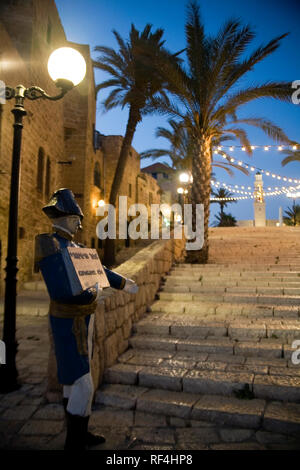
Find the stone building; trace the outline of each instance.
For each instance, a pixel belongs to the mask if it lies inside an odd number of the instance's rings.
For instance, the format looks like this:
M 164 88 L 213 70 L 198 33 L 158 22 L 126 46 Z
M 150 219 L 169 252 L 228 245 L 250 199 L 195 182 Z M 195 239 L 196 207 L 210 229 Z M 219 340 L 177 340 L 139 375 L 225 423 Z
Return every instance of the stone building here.
M 167 204 L 172 204 L 178 200 L 177 189 L 179 185 L 177 172 L 166 165 L 159 162 L 142 168 L 142 172 L 146 174 L 151 175 L 156 181 L 161 190 L 161 202 Z
M 77 87 L 67 93 L 63 99 L 57 101 L 39 100 L 33 101 L 25 100 L 25 107 L 27 114 L 24 119 L 24 126 L 22 138 L 19 216 L 18 264 L 19 270 L 18 278 L 21 282 L 39 278 L 39 274 L 33 274 L 33 256 L 35 235 L 49 230 L 52 226 L 41 210 L 55 189 L 67 187 L 73 191 L 85 215 L 82 231 L 77 238 L 88 246 L 101 247 L 101 242 L 96 239 L 96 209 L 98 201 L 108 196 L 122 138 L 118 136 L 102 136 L 95 129 L 96 101 L 94 75 L 89 45 L 76 44 L 67 40 L 54 0 L 8 0 L 0 2 L 0 78 L 6 85 L 14 87 L 21 84 L 27 87 L 37 85 L 52 95 L 58 94 L 59 90 L 55 86 L 48 74 L 47 67 L 48 58 L 52 51 L 58 47 L 67 46 L 77 49 L 85 58 L 87 65 L 86 77 Z M 13 116 L 11 111 L 15 103 L 13 99 L 1 105 L 0 110 L 0 282 L 2 294 L 6 253 L 13 130 Z M 135 201 L 137 176 L 140 172 L 140 158 L 133 148 L 126 170 L 122 192 Z
M 148 174 L 144 173 L 140 168 L 140 156 L 132 146 L 131 148 L 120 189 L 119 196 L 127 195 L 127 208 L 136 203 L 142 203 L 147 207 L 149 216 L 151 204 L 159 204 L 161 201 L 161 190 L 155 178 Z M 111 135 L 107 136 L 99 134 L 99 146 L 103 156 L 104 187 L 103 192 L 103 198 L 106 204 L 108 202 L 111 188 L 123 140 L 123 136 Z M 126 241 L 117 239 L 116 246 L 126 246 Z M 116 215 L 118 221 L 118 212 L 119 206 L 117 198 L 116 207 Z M 128 224 L 133 217 L 128 216 Z M 118 233 L 118 225 L 117 227 L 117 235 Z

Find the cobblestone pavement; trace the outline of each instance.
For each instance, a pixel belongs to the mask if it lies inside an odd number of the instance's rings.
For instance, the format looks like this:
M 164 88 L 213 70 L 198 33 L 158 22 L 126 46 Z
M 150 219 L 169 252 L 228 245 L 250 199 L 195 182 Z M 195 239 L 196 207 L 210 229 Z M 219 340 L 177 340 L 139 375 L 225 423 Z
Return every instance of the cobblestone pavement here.
M 101 450 L 175 450 L 236 449 L 249 450 L 282 449 L 300 449 L 299 441 L 285 434 L 271 432 L 261 429 L 252 429 L 224 426 L 200 420 L 193 420 L 189 422 L 183 418 L 167 417 L 141 411 L 125 409 L 121 410 L 109 409 L 96 403 L 90 421 L 90 429 L 105 434 L 107 442 L 92 449 Z M 17 320 L 17 335 L 19 346 L 17 364 L 21 386 L 20 390 L 4 395 L 0 394 L 0 448 L 18 450 L 63 450 L 65 435 L 65 428 L 63 407 L 59 404 L 48 404 L 44 397 L 46 386 L 46 376 L 48 348 L 47 317 L 20 316 Z

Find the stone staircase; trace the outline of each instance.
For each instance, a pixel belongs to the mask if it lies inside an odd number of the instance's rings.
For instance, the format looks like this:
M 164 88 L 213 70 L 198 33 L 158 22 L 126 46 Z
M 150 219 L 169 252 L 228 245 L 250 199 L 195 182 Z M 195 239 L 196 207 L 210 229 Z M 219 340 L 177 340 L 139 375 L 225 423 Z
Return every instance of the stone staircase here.
M 294 358 L 297 347 L 293 342 L 298 339 L 300 348 L 300 230 L 296 227 L 270 227 L 266 228 L 240 228 L 210 229 L 211 249 L 209 263 L 205 265 L 192 265 L 182 264 L 174 266 L 166 277 L 158 298 L 151 306 L 151 312 L 133 326 L 133 333 L 129 341 L 130 347 L 119 359 L 117 363 L 106 369 L 103 383 L 96 394 L 95 408 L 107 413 L 130 409 L 136 414 L 145 413 L 159 424 L 163 416 L 169 426 L 182 427 L 194 427 L 198 422 L 213 423 L 219 427 L 233 427 L 278 433 L 300 437 L 300 364 L 296 364 Z

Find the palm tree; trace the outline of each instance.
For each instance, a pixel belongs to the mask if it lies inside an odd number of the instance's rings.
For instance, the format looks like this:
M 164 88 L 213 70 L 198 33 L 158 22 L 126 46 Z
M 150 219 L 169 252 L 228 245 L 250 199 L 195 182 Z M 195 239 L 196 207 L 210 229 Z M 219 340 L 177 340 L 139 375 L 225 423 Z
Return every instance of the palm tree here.
M 146 108 L 153 97 L 159 95 L 167 101 L 165 90 L 167 82 L 160 73 L 160 67 L 156 64 L 160 61 L 174 64 L 179 62 L 178 54 L 172 55 L 164 48 L 163 33 L 163 29 L 157 29 L 153 34 L 151 30 L 152 26 L 147 24 L 141 34 L 132 23 L 129 38 L 126 42 L 117 31 L 113 31 L 119 47 L 119 51 L 103 46 L 96 46 L 94 50 L 102 54 L 93 63 L 94 67 L 102 70 L 110 75 L 109 79 L 96 86 L 96 93 L 105 88 L 114 87 L 103 103 L 106 111 L 118 106 L 129 108 L 129 114 L 125 133 L 109 197 L 109 203 L 115 206 L 136 127 L 142 119 L 143 114 L 153 111 Z M 106 238 L 104 261 L 110 267 L 115 261 L 114 239 Z
M 207 263 L 209 246 L 208 237 L 209 207 L 210 203 L 212 155 L 213 141 L 229 134 L 240 141 L 250 157 L 252 152 L 249 140 L 243 125 L 251 125 L 259 128 L 276 141 L 291 144 L 290 140 L 282 130 L 268 119 L 259 117 L 239 119 L 237 113 L 242 106 L 255 99 L 267 97 L 287 101 L 291 101 L 291 84 L 286 82 L 269 82 L 239 88 L 240 81 L 258 63 L 275 51 L 286 34 L 276 37 L 265 45 L 259 47 L 247 58 L 241 58 L 246 48 L 255 36 L 249 25 L 243 26 L 239 20 L 231 19 L 227 21 L 215 37 L 206 35 L 196 1 L 192 1 L 188 7 L 188 17 L 185 28 L 187 44 L 186 48 L 187 58 L 187 68 L 180 65 L 175 67 L 167 63 L 161 68 L 172 84 L 173 101 L 168 101 L 163 98 L 155 99 L 155 105 L 160 111 L 180 120 L 193 136 L 197 151 L 193 154 L 192 163 L 193 184 L 192 189 L 192 205 L 204 203 L 204 245 L 200 251 L 190 250 L 187 255 L 187 262 L 196 263 Z M 196 212 L 193 206 L 193 231 L 196 227 Z
M 184 126 L 182 122 L 178 122 L 170 118 L 168 121 L 171 129 L 167 129 L 163 127 L 158 127 L 155 136 L 166 139 L 170 145 L 169 149 L 149 149 L 140 153 L 140 159 L 151 158 L 154 160 L 166 156 L 172 161 L 172 167 L 179 171 L 190 170 L 192 169 L 192 162 L 194 153 L 198 150 L 193 140 L 193 136 L 189 129 Z M 230 176 L 233 176 L 233 173 L 229 167 L 235 168 L 247 175 L 250 173 L 244 168 L 231 162 L 216 162 L 211 165 L 225 169 Z M 217 140 L 213 139 L 213 146 L 217 146 L 228 140 L 232 140 L 232 137 L 224 135 Z M 231 158 L 224 152 L 221 152 L 226 156 L 227 160 Z
M 292 208 L 288 207 L 284 214 L 283 220 L 286 225 L 297 226 L 295 225 L 300 225 L 300 205 L 296 204 L 295 205 L 295 200 Z
M 211 194 L 213 197 L 222 199 L 227 198 L 232 198 L 234 195 L 229 191 L 223 188 L 220 188 L 216 191 L 212 190 Z M 220 215 L 222 216 L 224 213 L 224 207 L 227 207 L 228 204 L 233 203 L 237 203 L 237 200 L 222 200 L 218 201 L 211 201 L 211 203 L 216 203 L 220 205 Z
M 289 163 L 297 161 L 300 162 L 300 152 L 299 150 L 295 151 L 288 149 L 287 148 L 284 152 L 284 154 L 287 156 L 281 161 L 282 166 L 286 166 Z
M 237 221 L 236 221 L 235 217 L 230 214 L 228 214 L 224 212 L 222 214 L 221 212 L 215 216 L 216 220 L 215 227 L 229 227 L 236 226 Z

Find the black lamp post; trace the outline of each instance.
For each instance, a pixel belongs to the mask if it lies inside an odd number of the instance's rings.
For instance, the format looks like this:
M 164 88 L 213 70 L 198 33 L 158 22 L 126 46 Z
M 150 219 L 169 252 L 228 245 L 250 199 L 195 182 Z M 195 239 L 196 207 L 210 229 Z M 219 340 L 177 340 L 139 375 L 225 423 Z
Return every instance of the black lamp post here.
M 4 312 L 3 339 L 6 351 L 6 363 L 0 365 L 0 393 L 5 393 L 17 390 L 20 386 L 17 379 L 18 375 L 16 364 L 16 356 L 18 344 L 16 340 L 16 308 L 18 260 L 17 255 L 18 229 L 19 186 L 20 178 L 20 167 L 21 145 L 23 122 L 23 117 L 27 114 L 23 104 L 26 97 L 31 100 L 44 99 L 55 101 L 61 99 L 64 95 L 84 78 L 85 72 L 85 61 L 79 52 L 70 48 L 60 48 L 52 53 L 49 59 L 48 66 L 50 77 L 54 78 L 56 86 L 61 89 L 60 93 L 55 96 L 49 96 L 42 88 L 35 86 L 26 89 L 23 85 L 18 85 L 15 89 L 7 86 L 5 89 L 6 100 L 15 99 L 15 105 L 12 111 L 14 118 L 13 129 L 14 127 L 11 175 L 7 249 Z M 70 68 L 75 55 L 81 62 L 81 70 L 80 79 L 72 76 Z M 61 55 L 64 54 L 64 66 L 68 65 L 68 70 L 63 70 L 59 71 L 59 67 L 62 60 Z M 54 73 L 53 71 L 53 58 L 57 61 Z M 50 70 L 51 59 L 52 56 L 52 70 Z M 74 72 L 79 72 L 77 68 Z M 73 64 L 78 67 L 79 64 Z

